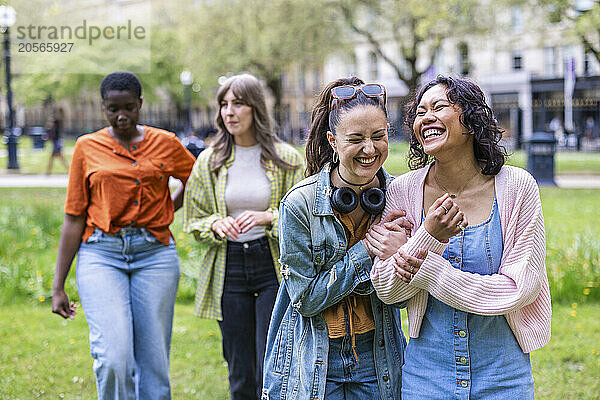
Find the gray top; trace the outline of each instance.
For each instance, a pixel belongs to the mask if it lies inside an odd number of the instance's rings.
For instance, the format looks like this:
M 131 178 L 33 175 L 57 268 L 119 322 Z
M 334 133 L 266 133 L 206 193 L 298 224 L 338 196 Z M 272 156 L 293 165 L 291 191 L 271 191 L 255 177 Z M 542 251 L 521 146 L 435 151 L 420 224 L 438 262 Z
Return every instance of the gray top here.
M 229 167 L 225 192 L 225 199 L 229 216 L 236 218 L 246 210 L 259 211 L 264 211 L 268 209 L 271 195 L 271 185 L 260 162 L 261 146 L 258 144 L 248 147 L 235 145 L 235 156 L 233 164 Z M 248 232 L 241 234 L 237 240 L 227 239 L 238 242 L 244 242 L 257 239 L 265 236 L 265 226 L 253 226 Z

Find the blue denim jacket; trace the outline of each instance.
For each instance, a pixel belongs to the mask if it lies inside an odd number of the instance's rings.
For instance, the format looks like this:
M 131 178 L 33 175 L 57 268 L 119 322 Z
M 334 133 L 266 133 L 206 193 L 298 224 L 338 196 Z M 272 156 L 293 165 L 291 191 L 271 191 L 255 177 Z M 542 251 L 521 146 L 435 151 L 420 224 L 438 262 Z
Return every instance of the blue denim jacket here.
M 329 340 L 326 322 L 322 316 L 323 311 L 353 293 L 370 296 L 375 325 L 375 359 L 378 381 L 382 400 L 400 399 L 401 379 L 405 340 L 395 316 L 394 307 L 384 304 L 377 298 L 370 280 L 371 259 L 361 241 L 348 249 L 343 225 L 334 214 L 330 202 L 331 189 L 329 164 L 319 174 L 306 178 L 291 189 L 280 203 L 279 225 L 280 261 L 283 278 L 272 314 L 266 346 L 262 395 L 262 400 L 324 400 L 328 362 Z

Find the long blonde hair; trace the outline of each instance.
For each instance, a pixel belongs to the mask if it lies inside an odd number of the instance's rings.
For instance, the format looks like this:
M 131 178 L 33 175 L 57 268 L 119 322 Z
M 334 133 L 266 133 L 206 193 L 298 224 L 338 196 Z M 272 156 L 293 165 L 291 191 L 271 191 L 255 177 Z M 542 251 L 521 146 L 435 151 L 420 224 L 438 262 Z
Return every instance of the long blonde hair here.
M 211 143 L 213 150 L 210 160 L 210 171 L 216 173 L 231 155 L 234 142 L 233 137 L 227 130 L 221 115 L 221 102 L 226 94 L 230 89 L 236 97 L 252 108 L 253 127 L 256 134 L 256 138 L 262 149 L 260 160 L 262 167 L 268 169 L 267 161 L 272 161 L 276 166 L 285 170 L 293 170 L 300 166 L 287 163 L 279 156 L 274 145 L 281 140 L 274 134 L 272 119 L 267 108 L 263 87 L 257 78 L 249 74 L 240 74 L 228 78 L 219 88 L 216 95 L 217 107 L 215 122 L 218 131 Z

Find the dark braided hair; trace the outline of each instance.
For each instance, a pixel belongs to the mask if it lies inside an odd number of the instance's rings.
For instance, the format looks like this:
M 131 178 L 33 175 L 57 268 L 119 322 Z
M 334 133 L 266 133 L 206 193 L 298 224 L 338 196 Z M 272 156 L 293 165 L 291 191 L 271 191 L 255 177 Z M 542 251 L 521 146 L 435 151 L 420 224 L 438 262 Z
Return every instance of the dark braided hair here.
M 376 98 L 365 96 L 362 92 L 358 91 L 355 97 L 351 99 L 345 100 L 332 99 L 331 91 L 334 87 L 347 85 L 354 86 L 360 86 L 364 84 L 362 80 L 356 77 L 338 79 L 330 83 L 322 90 L 312 111 L 311 125 L 306 142 L 306 161 L 307 165 L 305 175 L 310 176 L 316 174 L 324 167 L 326 163 L 332 161 L 333 154 L 333 150 L 327 138 L 327 130 L 335 134 L 335 129 L 344 113 L 353 108 L 360 105 L 374 105 L 381 109 L 387 117 L 387 111 L 385 105 L 380 97 Z M 330 104 L 332 108 L 330 111 Z
M 100 85 L 100 91 L 101 97 L 104 101 L 108 92 L 112 90 L 121 91 L 130 91 L 138 98 L 142 98 L 142 87 L 140 82 L 136 75 L 127 71 L 116 71 L 105 76 Z
M 445 86 L 447 96 L 450 103 L 458 105 L 461 109 L 459 120 L 462 125 L 468 129 L 468 133 L 473 135 L 473 148 L 475 157 L 481 166 L 482 174 L 487 175 L 496 175 L 504 164 L 507 154 L 505 148 L 499 144 L 504 131 L 499 127 L 491 109 L 486 103 L 485 96 L 479 86 L 469 80 L 438 75 L 435 79 L 423 86 L 417 93 L 414 100 L 407 104 L 405 123 L 411 133 L 408 164 L 410 169 L 417 169 L 425 166 L 431 161 L 431 157 L 425 153 L 423 148 L 417 139 L 413 130 L 413 125 L 416 118 L 416 110 L 425 92 L 435 86 L 440 85 Z

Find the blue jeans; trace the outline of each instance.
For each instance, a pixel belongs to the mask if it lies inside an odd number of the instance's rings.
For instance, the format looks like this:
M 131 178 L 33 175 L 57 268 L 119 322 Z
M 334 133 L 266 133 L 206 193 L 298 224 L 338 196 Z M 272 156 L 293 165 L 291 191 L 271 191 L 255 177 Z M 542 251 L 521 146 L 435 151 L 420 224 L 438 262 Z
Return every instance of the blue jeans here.
M 154 238 L 143 228 L 124 228 L 115 235 L 108 235 L 97 229 L 79 249 L 76 274 L 78 290 L 90 332 L 90 347 L 97 384 L 98 399 L 114 400 L 119 399 L 170 399 L 169 366 L 169 357 L 174 305 L 179 276 L 179 262 L 173 239 L 168 247 Z
M 381 400 L 380 396 L 373 351 L 375 330 L 362 334 L 357 334 L 355 340 L 358 362 L 352 350 L 351 338 L 348 334 L 342 338 L 329 339 L 329 347 L 328 366 L 325 399 L 330 400 Z
M 279 287 L 267 239 L 263 238 L 244 243 L 227 242 L 226 274 L 222 300 L 223 320 L 219 322 L 223 340 L 223 355 L 228 364 L 230 391 L 230 400 L 255 400 L 260 398 L 264 357 L 268 328 L 275 299 Z

